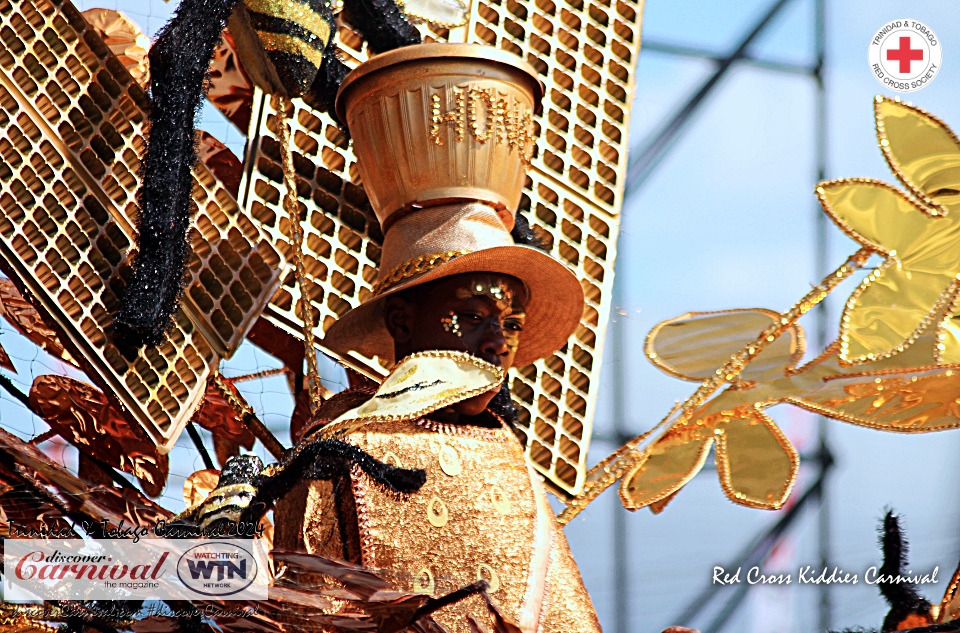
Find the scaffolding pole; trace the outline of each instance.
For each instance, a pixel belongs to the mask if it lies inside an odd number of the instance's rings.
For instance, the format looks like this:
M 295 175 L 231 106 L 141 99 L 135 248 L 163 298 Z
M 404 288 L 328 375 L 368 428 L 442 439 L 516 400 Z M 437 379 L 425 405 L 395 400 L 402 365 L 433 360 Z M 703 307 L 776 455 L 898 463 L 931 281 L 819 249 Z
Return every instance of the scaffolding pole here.
M 797 74 L 810 78 L 815 87 L 815 176 L 818 183 L 826 178 L 827 130 L 827 107 L 824 74 L 826 51 L 826 0 L 814 0 L 815 59 L 812 66 L 759 58 L 749 53 L 748 49 L 768 28 L 792 0 L 775 0 L 748 29 L 728 54 L 722 54 L 694 47 L 647 41 L 643 45 L 644 52 L 711 60 L 716 67 L 686 101 L 631 153 L 625 188 L 625 210 L 687 128 L 694 116 L 707 102 L 729 70 L 736 65 L 748 65 L 776 73 Z M 741 566 L 751 560 L 758 564 L 766 559 L 777 540 L 793 526 L 802 509 L 812 504 L 817 512 L 817 541 L 819 562 L 823 569 L 828 567 L 832 558 L 830 506 L 827 495 L 829 475 L 834 462 L 829 442 L 828 426 L 822 417 L 818 419 L 817 447 L 813 461 L 817 471 L 815 479 L 790 510 L 783 513 L 775 523 L 756 537 L 730 568 Z M 629 542 L 625 512 L 617 508 L 614 520 L 615 600 L 616 616 L 614 633 L 629 633 L 629 571 L 625 552 Z M 826 216 L 817 209 L 815 215 L 815 256 L 816 278 L 824 277 L 828 263 L 829 229 Z M 704 629 L 705 633 L 721 633 L 742 604 L 751 585 L 744 584 L 737 587 L 733 595 Z M 614 373 L 614 438 L 625 438 L 630 435 L 625 418 L 625 374 L 622 370 Z M 709 585 L 673 621 L 690 627 L 718 590 L 719 586 Z M 818 590 L 818 626 L 820 631 L 829 631 L 832 624 L 832 604 L 829 584 L 821 584 Z M 816 314 L 816 339 L 820 347 L 826 346 L 829 334 L 829 317 L 825 304 L 820 304 Z M 623 347 L 622 322 L 616 313 L 611 322 L 611 342 L 621 364 Z M 618 275 L 614 283 L 613 310 L 623 311 L 622 276 Z

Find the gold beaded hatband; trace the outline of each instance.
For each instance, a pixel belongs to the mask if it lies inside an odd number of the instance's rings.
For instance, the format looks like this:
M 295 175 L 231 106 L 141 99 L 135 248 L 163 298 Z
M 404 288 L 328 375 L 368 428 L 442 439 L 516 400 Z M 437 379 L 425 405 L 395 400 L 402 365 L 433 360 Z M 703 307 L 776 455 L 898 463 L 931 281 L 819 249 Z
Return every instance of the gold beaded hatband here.
M 459 256 L 464 255 L 470 252 L 466 250 L 457 250 L 438 253 L 420 255 L 409 260 L 393 269 L 385 277 L 378 279 L 373 288 L 373 294 L 377 296 L 397 283 L 414 276 L 428 272 L 449 261 Z

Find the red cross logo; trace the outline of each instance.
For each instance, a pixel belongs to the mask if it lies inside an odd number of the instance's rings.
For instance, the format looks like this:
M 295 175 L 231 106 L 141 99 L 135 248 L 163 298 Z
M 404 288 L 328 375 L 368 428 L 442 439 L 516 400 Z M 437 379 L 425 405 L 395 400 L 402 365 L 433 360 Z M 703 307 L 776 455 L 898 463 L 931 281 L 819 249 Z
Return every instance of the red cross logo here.
M 911 69 L 911 61 L 922 61 L 924 57 L 923 49 L 911 49 L 910 44 L 911 39 L 909 36 L 899 37 L 899 49 L 891 49 L 887 50 L 887 59 L 893 61 L 899 61 L 899 73 L 904 74 L 909 74 Z

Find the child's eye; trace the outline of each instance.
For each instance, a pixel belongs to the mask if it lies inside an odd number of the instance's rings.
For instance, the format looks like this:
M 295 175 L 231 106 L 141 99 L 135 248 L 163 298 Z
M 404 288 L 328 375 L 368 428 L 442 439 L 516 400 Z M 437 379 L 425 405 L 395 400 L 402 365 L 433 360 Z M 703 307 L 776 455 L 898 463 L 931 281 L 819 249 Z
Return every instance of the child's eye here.
M 523 332 L 523 322 L 518 320 L 509 320 L 504 323 L 504 329 L 508 331 L 515 332 Z
M 461 320 L 477 323 L 483 320 L 483 318 L 479 313 L 463 313 L 459 315 Z

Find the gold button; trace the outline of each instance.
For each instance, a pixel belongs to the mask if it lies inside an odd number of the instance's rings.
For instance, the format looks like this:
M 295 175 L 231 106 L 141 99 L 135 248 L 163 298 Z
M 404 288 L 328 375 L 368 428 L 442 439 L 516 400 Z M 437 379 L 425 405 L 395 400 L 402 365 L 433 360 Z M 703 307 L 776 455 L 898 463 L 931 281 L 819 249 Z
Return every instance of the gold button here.
M 423 568 L 416 573 L 415 577 L 413 591 L 416 593 L 431 594 L 434 592 L 435 584 L 433 575 L 429 568 Z
M 477 580 L 486 580 L 489 585 L 488 591 L 491 593 L 496 592 L 500 587 L 500 580 L 496 571 L 489 565 L 485 563 L 480 563 L 477 567 Z
M 460 474 L 462 470 L 461 462 L 457 451 L 452 447 L 445 444 L 440 448 L 439 461 L 442 471 L 449 476 L 456 476 Z
M 509 499 L 504 494 L 502 489 L 496 485 L 492 485 L 489 490 L 489 495 L 494 509 L 501 514 L 506 515 L 510 513 L 511 509 L 511 505 Z
M 442 500 L 434 495 L 428 504 L 427 511 L 428 521 L 435 527 L 443 527 L 448 521 L 448 509 Z

